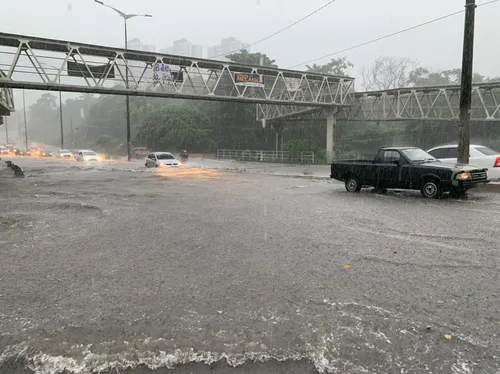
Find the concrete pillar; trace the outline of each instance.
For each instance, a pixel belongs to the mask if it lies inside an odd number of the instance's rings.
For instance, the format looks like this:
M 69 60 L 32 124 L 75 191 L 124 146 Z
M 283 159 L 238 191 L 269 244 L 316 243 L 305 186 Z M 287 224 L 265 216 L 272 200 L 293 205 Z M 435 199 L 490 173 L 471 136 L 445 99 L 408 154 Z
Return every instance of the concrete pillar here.
M 275 127 L 275 150 L 276 154 L 278 153 L 279 149 L 279 127 Z
M 335 156 L 335 141 L 336 119 L 336 113 L 333 111 L 329 111 L 325 114 L 327 114 L 327 122 L 326 145 L 326 154 L 327 162 L 330 163 L 332 162 Z
M 282 126 L 280 130 L 281 144 L 281 149 L 282 153 L 284 151 L 283 146 L 284 148 L 284 126 Z

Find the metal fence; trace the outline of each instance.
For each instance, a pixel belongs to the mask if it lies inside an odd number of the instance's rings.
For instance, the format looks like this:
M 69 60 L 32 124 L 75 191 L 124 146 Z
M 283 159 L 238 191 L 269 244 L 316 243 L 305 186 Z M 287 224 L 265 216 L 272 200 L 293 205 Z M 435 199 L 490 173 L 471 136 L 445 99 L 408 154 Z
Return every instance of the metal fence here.
M 310 151 L 297 153 L 296 155 L 286 151 L 275 151 L 253 150 L 234 150 L 222 149 L 217 151 L 217 159 L 224 160 L 252 161 L 263 162 L 291 163 L 314 164 L 315 160 L 314 156 L 314 152 Z

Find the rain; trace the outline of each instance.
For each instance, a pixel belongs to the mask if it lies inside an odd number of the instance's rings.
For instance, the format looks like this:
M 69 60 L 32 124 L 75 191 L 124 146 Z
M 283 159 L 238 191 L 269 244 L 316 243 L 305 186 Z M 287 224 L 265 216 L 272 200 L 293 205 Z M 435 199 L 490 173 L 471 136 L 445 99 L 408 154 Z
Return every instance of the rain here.
M 500 206 L 500 51 L 495 48 L 500 0 L 424 1 L 412 4 L 394 0 L 231 1 L 219 0 L 173 3 L 129 0 L 25 1 L 4 0 L 5 16 L 0 29 L 0 295 L 0 372 L 45 374 L 144 373 L 491 373 L 500 371 L 498 268 L 499 249 L 496 219 Z

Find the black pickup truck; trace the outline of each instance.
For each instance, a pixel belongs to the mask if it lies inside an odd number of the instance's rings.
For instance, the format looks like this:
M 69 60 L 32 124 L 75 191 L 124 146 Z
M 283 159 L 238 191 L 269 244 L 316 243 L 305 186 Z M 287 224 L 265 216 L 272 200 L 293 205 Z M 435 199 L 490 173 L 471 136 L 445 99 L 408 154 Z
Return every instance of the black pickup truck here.
M 489 182 L 487 168 L 478 168 L 468 165 L 442 163 L 421 149 L 414 147 L 385 147 L 380 149 L 373 160 L 352 160 L 334 161 L 331 165 L 331 178 L 345 182 L 346 191 L 353 192 L 360 191 L 362 187 L 374 187 L 378 190 L 383 191 L 387 189 L 405 189 L 420 190 L 422 195 L 429 198 L 440 198 L 444 192 L 448 192 L 458 196 L 469 189 Z

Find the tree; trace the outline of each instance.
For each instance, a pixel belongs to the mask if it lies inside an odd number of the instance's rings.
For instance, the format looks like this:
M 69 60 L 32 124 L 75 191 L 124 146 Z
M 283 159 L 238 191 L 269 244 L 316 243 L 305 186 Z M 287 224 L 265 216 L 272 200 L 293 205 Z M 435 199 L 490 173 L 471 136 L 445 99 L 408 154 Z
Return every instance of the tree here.
M 421 87 L 428 86 L 460 85 L 461 79 L 461 69 L 458 68 L 432 72 L 427 69 L 422 67 L 418 67 L 409 74 L 409 83 L 413 86 Z M 473 78 L 473 83 L 485 83 L 489 79 L 478 73 L 474 73 Z
M 461 75 L 454 70 L 447 70 L 439 72 L 430 72 L 427 68 L 419 67 L 409 73 L 409 84 L 419 87 L 426 86 L 435 86 L 455 84 Z
M 411 83 L 410 80 L 410 73 L 416 69 L 417 61 L 410 58 L 400 58 L 387 56 L 383 56 L 376 59 L 372 66 L 368 68 L 364 67 L 361 72 L 362 78 L 362 85 L 367 91 L 378 90 L 385 90 L 404 87 Z
M 34 104 L 29 107 L 29 111 L 28 132 L 30 139 L 49 145 L 55 145 L 60 144 L 60 134 L 59 113 L 57 101 L 55 96 L 49 93 L 43 93 Z
M 311 65 L 306 65 L 307 71 L 325 74 L 330 74 L 340 76 L 346 76 L 347 74 L 346 70 L 354 66 L 350 61 L 348 61 L 346 57 L 341 57 L 339 58 L 332 58 L 331 61 L 323 65 L 319 65 L 315 64 Z
M 185 107 L 171 107 L 150 113 L 146 117 L 139 130 L 136 140 L 153 149 L 188 149 L 196 152 L 209 150 L 214 146 L 214 142 L 211 137 L 211 132 L 209 120 L 206 115 L 196 109 Z
M 262 57 L 263 62 L 262 66 L 273 67 L 277 68 L 278 66 L 273 59 L 270 58 L 265 54 L 259 52 L 257 53 L 250 53 L 246 50 L 242 50 L 242 51 L 225 56 L 230 60 L 236 63 L 246 64 L 250 65 L 259 66 Z

